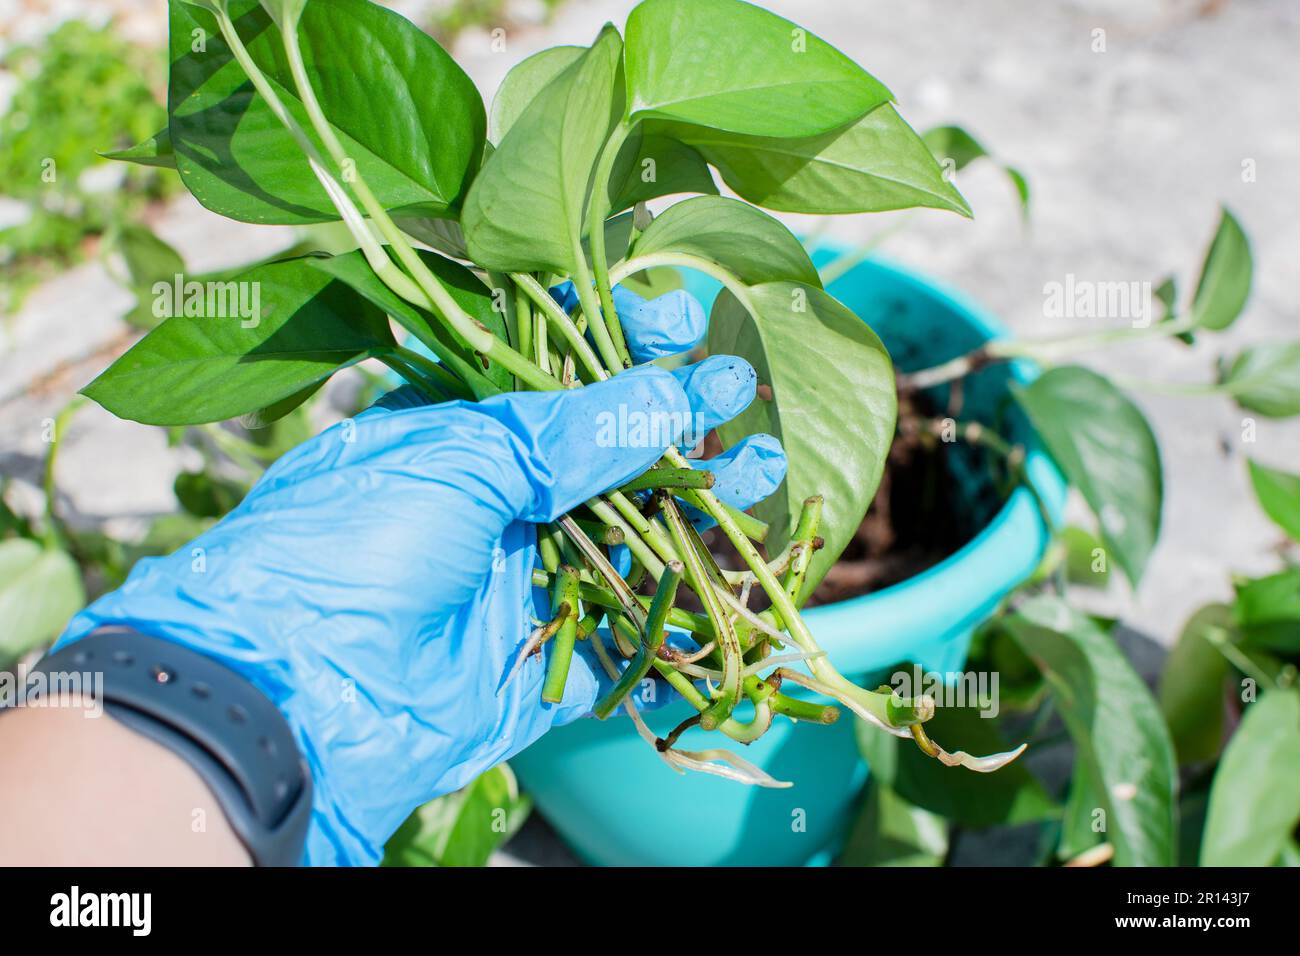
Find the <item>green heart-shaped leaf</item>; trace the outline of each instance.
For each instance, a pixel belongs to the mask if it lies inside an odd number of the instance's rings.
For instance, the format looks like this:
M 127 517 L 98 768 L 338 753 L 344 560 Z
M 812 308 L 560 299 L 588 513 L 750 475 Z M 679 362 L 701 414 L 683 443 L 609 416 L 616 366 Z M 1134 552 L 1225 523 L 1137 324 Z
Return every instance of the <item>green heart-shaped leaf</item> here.
M 826 545 L 816 553 L 808 572 L 806 588 L 810 594 L 856 532 L 876 491 L 894 433 L 897 410 L 893 365 L 878 336 L 854 313 L 820 288 L 795 282 L 771 282 L 741 290 L 721 292 L 713 308 L 708 339 L 710 353 L 741 355 L 756 368 L 760 382 L 771 386 L 772 400 L 756 399 L 745 412 L 718 429 L 724 445 L 731 446 L 748 434 L 766 431 L 781 440 L 789 462 L 786 480 L 775 494 L 755 507 L 755 513 L 771 525 L 766 542 L 773 554 L 781 549 L 794 531 L 804 500 L 816 494 L 826 497 L 819 531 Z
M 1207 253 L 1192 305 L 1192 317 L 1197 327 L 1218 331 L 1228 328 L 1242 311 L 1250 292 L 1253 268 L 1251 253 L 1248 240 L 1237 220 L 1226 209 L 1222 211 L 1218 228 Z
M 1282 418 L 1300 414 L 1300 341 L 1259 345 L 1243 350 L 1221 375 L 1220 383 L 1242 408 L 1270 417 Z
M 949 181 L 927 145 L 888 103 L 845 126 L 799 139 L 750 136 L 677 123 L 651 125 L 648 129 L 669 134 L 695 148 L 721 174 L 725 182 L 743 198 L 767 208 L 781 211 L 824 214 L 870 212 L 917 207 L 946 209 L 970 217 L 970 210 L 963 197 Z
M 1252 485 L 1259 503 L 1266 514 L 1295 541 L 1300 542 L 1300 476 L 1269 468 L 1250 459 L 1249 468 Z
M 1248 705 L 1239 727 L 1227 747 L 1214 778 L 1200 858 L 1201 866 L 1272 866 L 1300 819 L 1300 690 L 1289 688 L 1266 691 L 1258 701 Z
M 1134 586 L 1138 582 L 1159 533 L 1162 501 L 1162 481 L 1159 451 L 1155 437 L 1140 410 L 1110 382 L 1094 372 L 1074 365 L 1051 369 L 1027 387 L 1015 387 L 1012 392 L 1065 476 L 1082 494 L 1098 518 L 1102 538 Z
M 417 215 L 440 215 L 456 209 L 481 158 L 486 120 L 482 103 L 472 81 L 437 43 L 402 17 L 366 0 L 336 0 L 305 5 L 297 31 L 303 57 L 323 110 L 359 172 L 384 206 Z M 293 139 L 254 89 L 222 38 L 214 16 L 189 4 L 170 0 L 169 132 L 178 170 L 190 191 L 207 207 L 231 218 L 260 223 L 305 223 L 340 218 Z M 228 5 L 236 27 L 252 57 L 301 126 L 311 128 L 292 82 L 279 30 L 255 0 L 234 0 Z
M 745 202 L 726 197 L 700 196 L 675 204 L 657 217 L 637 240 L 632 251 L 634 258 L 659 253 L 684 253 L 708 260 L 728 270 L 747 285 L 786 280 L 821 287 L 820 277 L 804 247 L 785 225 Z
M 0 669 L 7 668 L 31 650 L 55 638 L 71 617 L 84 606 L 85 598 L 80 572 L 76 563 L 66 551 L 44 546 L 30 539 L 19 538 L 0 542 L 0 621 L 5 622 L 0 632 Z
M 479 265 L 501 272 L 547 271 L 570 275 L 577 267 L 593 169 L 623 106 L 619 89 L 621 41 L 613 27 L 606 27 L 591 48 L 562 70 L 528 103 L 482 168 L 468 194 L 461 221 L 470 255 Z
M 1085 777 L 1089 795 L 1098 802 L 1086 812 L 1104 811 L 1105 837 L 1115 848 L 1114 863 L 1120 866 L 1172 866 L 1176 858 L 1175 798 L 1177 779 L 1173 748 L 1160 711 L 1144 682 L 1134 671 L 1113 640 L 1089 618 L 1050 596 L 1038 596 L 1027 601 L 1005 619 L 1005 628 L 1038 665 L 1052 689 L 1056 705 L 1077 749 L 1076 774 Z
M 263 410 L 322 381 L 339 369 L 367 357 L 374 348 L 394 345 L 385 315 L 342 282 L 317 267 L 307 257 L 260 265 L 228 281 L 188 282 L 177 295 L 174 288 L 155 287 L 155 294 L 168 296 L 177 311 L 130 349 L 81 391 L 115 415 L 148 424 L 175 425 L 219 421 Z
M 847 123 L 891 99 L 887 89 L 841 52 L 788 20 L 740 0 L 646 0 L 633 9 L 627 21 L 626 64 L 629 96 L 628 115 L 632 120 L 664 118 L 750 135 L 786 137 L 810 136 Z

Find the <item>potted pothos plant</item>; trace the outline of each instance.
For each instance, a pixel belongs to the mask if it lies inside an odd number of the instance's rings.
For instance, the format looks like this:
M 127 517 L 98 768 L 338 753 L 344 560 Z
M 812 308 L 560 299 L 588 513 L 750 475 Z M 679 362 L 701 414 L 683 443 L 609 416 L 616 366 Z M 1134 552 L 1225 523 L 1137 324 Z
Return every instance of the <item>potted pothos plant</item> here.
M 246 223 L 345 223 L 356 250 L 280 258 L 219 279 L 226 290 L 257 289 L 255 318 L 177 289 L 171 314 L 83 390 L 115 415 L 175 427 L 237 419 L 255 429 L 293 412 L 337 372 L 376 358 L 432 400 L 477 400 L 509 390 L 577 388 L 621 373 L 630 363 L 611 294 L 615 284 L 656 290 L 683 270 L 718 282 L 707 348 L 748 358 L 766 387 L 749 411 L 717 434 L 724 446 L 758 430 L 780 437 L 790 464 L 785 484 L 749 514 L 725 506 L 677 448 L 643 476 L 539 531 L 543 562 L 533 579 L 554 593 L 555 618 L 541 623 L 522 650 L 546 652 L 547 696 L 559 694 L 576 640 L 591 640 L 615 684 L 596 714 L 628 713 L 652 760 L 772 788 L 789 784 L 732 749 L 685 750 L 682 735 L 711 733 L 757 752 L 770 732 L 793 722 L 824 731 L 844 707 L 936 769 L 999 770 L 1024 746 L 977 757 L 930 734 L 935 696 L 861 685 L 843 675 L 804 619 L 803 608 L 848 549 L 855 548 L 893 448 L 964 442 L 980 450 L 1001 494 L 1012 494 L 1054 528 L 1056 503 L 1037 481 L 1025 443 L 1040 443 L 1099 518 L 1098 550 L 1137 582 L 1160 528 L 1161 480 L 1156 440 L 1136 405 L 1106 377 L 1066 362 L 1074 353 L 1120 341 L 1218 332 L 1236 320 L 1250 288 L 1249 246 L 1234 219 L 1225 213 L 1188 307 L 1176 310 L 1172 286 L 1161 289 L 1170 312 L 1151 325 L 1034 341 L 996 338 L 992 327 L 970 322 L 956 352 L 896 366 L 872 326 L 831 292 L 801 242 L 765 210 L 828 215 L 926 207 L 970 215 L 946 171 L 979 155 L 978 143 L 948 127 L 923 140 L 900 116 L 885 85 L 814 34 L 742 0 L 644 0 L 620 31 L 607 24 L 589 46 L 558 46 L 523 60 L 507 76 L 488 111 L 470 79 L 431 37 L 370 0 L 171 0 L 167 128 L 114 158 L 173 168 L 206 208 Z M 1054 596 L 1038 595 L 1004 619 L 1011 650 L 1068 699 L 1080 655 L 1090 679 L 1129 673 L 1118 651 Z M 1300 343 L 1244 351 L 1210 386 L 1260 415 L 1300 412 Z M 1088 789 L 1117 819 L 1116 862 L 1159 862 L 1168 833 L 1109 785 L 1105 748 L 1080 764 L 1103 775 Z M 956 393 L 1021 358 L 1053 365 L 1036 380 L 1022 368 L 1001 386 L 1030 428 L 1002 434 L 1003 402 L 964 418 Z M 677 726 L 653 733 L 637 710 L 637 687 L 650 676 L 674 687 L 692 712 Z M 1176 786 L 1157 731 L 1140 794 Z M 669 626 L 694 638 L 698 655 L 660 654 Z M 717 522 L 717 541 L 704 542 L 683 515 L 688 504 Z M 970 605 L 965 634 L 1009 592 L 1012 582 Z M 1082 748 L 1104 707 L 1066 719 Z M 564 309 L 548 290 L 564 279 L 573 282 L 577 307 Z M 633 572 L 620 576 L 609 558 L 615 544 L 631 550 Z M 1122 693 L 1141 701 L 1141 681 L 1122 676 Z M 647 203 L 691 193 L 652 216 Z

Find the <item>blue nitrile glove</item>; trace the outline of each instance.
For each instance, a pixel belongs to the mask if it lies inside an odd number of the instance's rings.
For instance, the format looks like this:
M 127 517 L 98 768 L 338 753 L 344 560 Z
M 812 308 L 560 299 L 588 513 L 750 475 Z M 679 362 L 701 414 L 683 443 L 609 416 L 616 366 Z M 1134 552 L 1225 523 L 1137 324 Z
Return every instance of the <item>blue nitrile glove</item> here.
M 537 618 L 550 615 L 530 577 L 537 555 L 532 522 L 552 520 L 582 501 L 645 470 L 675 436 L 663 434 L 657 443 L 604 442 L 603 416 L 623 410 L 712 426 L 740 412 L 754 396 L 754 372 L 743 360 L 721 356 L 671 374 L 651 365 L 623 373 L 610 381 L 565 392 L 507 394 L 482 402 L 414 405 L 405 389 L 290 451 L 272 466 L 240 505 L 213 528 L 171 556 L 141 560 L 121 588 L 101 598 L 72 620 L 59 646 L 116 623 L 194 648 L 227 664 L 260 688 L 285 713 L 313 775 L 314 797 L 307 863 L 377 863 L 384 843 L 414 808 L 435 796 L 457 789 L 553 727 L 587 714 L 601 692 L 603 673 L 593 661 L 576 654 L 561 704 L 541 702 L 544 662 L 531 660 L 502 688 L 503 679 Z M 769 461 L 754 483 L 780 483 Z

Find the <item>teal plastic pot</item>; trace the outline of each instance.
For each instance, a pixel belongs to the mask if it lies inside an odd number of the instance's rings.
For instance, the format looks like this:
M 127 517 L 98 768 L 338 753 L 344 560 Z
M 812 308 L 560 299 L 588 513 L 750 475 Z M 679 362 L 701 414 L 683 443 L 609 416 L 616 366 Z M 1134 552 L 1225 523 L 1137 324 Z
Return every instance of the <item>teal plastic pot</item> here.
M 778 720 L 764 737 L 744 748 L 718 735 L 695 730 L 682 737 L 681 749 L 729 746 L 779 780 L 794 781 L 789 789 L 761 789 L 701 773 L 677 774 L 640 738 L 627 717 L 582 720 L 548 734 L 510 762 L 540 811 L 584 861 L 600 865 L 795 865 L 827 861 L 839 846 L 856 812 L 868 770 L 855 747 L 853 719 L 847 714 L 830 727 Z M 954 466 L 959 474 L 962 519 L 975 535 L 959 552 L 909 580 L 868 595 L 806 611 L 807 624 L 842 674 L 879 681 L 896 664 L 909 660 L 940 673 L 961 670 L 974 627 L 991 615 L 1000 600 L 1037 567 L 1048 537 L 1030 492 L 1020 488 L 1004 502 L 996 500 L 973 456 L 965 470 L 959 457 Z M 905 269 L 875 260 L 864 262 L 832 284 L 829 290 L 877 330 L 901 370 L 926 367 L 963 353 L 1005 330 L 969 299 Z M 1065 495 L 1061 478 L 1009 403 L 1008 382 L 1029 380 L 1033 370 L 1023 365 L 985 368 L 966 382 L 965 407 L 986 420 L 1005 420 L 1007 433 L 1028 445 L 1027 471 L 1050 508 L 1059 508 Z M 645 716 L 651 729 L 662 736 L 694 711 L 681 700 Z M 693 275 L 687 285 L 707 306 L 718 288 Z

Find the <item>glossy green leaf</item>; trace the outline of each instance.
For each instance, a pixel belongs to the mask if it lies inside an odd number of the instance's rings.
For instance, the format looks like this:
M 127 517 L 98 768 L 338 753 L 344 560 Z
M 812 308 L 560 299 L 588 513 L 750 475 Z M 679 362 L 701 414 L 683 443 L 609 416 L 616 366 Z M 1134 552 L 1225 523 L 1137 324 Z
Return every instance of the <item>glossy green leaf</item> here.
M 930 128 L 921 136 L 943 168 L 951 173 L 959 171 L 978 159 L 987 158 L 1003 170 L 1016 192 L 1021 204 L 1022 214 L 1028 216 L 1030 196 L 1027 180 L 1019 170 L 996 160 L 975 137 L 962 127 L 948 125 Z
M 850 867 L 905 866 L 941 866 L 947 854 L 949 845 L 948 823 L 943 818 L 917 806 L 873 780 L 868 785 L 863 806 L 838 861 L 838 865 Z
M 622 280 L 620 285 L 638 294 L 645 299 L 653 299 L 683 287 L 681 275 L 676 269 L 663 267 L 637 272 Z
M 788 20 L 740 0 L 646 0 L 632 10 L 626 25 L 627 112 L 632 120 L 655 118 L 677 120 L 732 132 L 761 136 L 796 137 L 813 135 L 846 124 L 893 98 L 887 89 L 841 52 Z
M 743 198 L 767 208 L 781 211 L 826 214 L 869 212 L 918 207 L 945 209 L 969 216 L 969 206 L 949 181 L 928 147 L 888 103 L 843 127 L 809 137 L 794 139 L 748 136 L 677 123 L 655 128 L 692 146 L 719 171 L 725 182 Z
M 476 178 L 467 198 L 461 221 L 470 254 L 479 265 L 501 272 L 541 271 L 571 274 L 577 266 L 593 168 L 623 106 L 619 92 L 621 41 L 616 31 L 607 26 L 591 47 L 547 84 L 520 114 Z
M 10 666 L 30 651 L 54 639 L 72 616 L 84 606 L 85 595 L 78 566 L 67 552 L 23 537 L 0 542 L 0 634 L 0 670 Z
M 1259 345 L 1243 350 L 1221 375 L 1220 383 L 1242 408 L 1270 417 L 1282 418 L 1300 414 L 1300 341 Z
M 1086 529 L 1070 525 L 1061 531 L 1060 540 L 1065 550 L 1066 576 L 1070 583 L 1092 588 L 1104 589 L 1110 580 L 1110 566 L 1104 546 L 1096 536 Z
M 1230 741 L 1219 764 L 1212 789 L 1200 860 L 1202 866 L 1267 866 L 1274 863 L 1300 820 L 1300 690 L 1290 688 L 1266 692 L 1257 702 L 1248 705 L 1241 723 Z
M 1268 516 L 1294 540 L 1300 542 L 1300 476 L 1264 466 L 1250 459 L 1249 468 L 1252 485 L 1261 507 Z
M 1053 692 L 1055 704 L 1077 748 L 1076 773 L 1086 774 L 1091 791 L 1105 812 L 1106 838 L 1115 848 L 1114 862 L 1121 866 L 1172 866 L 1176 850 L 1175 804 L 1177 777 L 1173 748 L 1159 708 L 1148 689 L 1111 638 L 1093 620 L 1049 596 L 1039 596 L 1026 601 L 1005 622 L 1006 629 L 1039 666 Z
M 1300 567 L 1293 567 L 1277 574 L 1242 582 L 1237 585 L 1236 620 L 1241 632 L 1243 644 L 1288 656 L 1300 656 Z
M 1187 622 L 1165 662 L 1159 685 L 1159 702 L 1172 737 L 1180 766 L 1215 759 L 1222 743 L 1225 717 L 1225 683 L 1228 673 L 1227 661 L 1207 635 L 1228 639 L 1236 631 L 1232 609 L 1222 604 L 1212 604 L 1199 609 Z
M 1060 831 L 1056 846 L 1056 858 L 1063 863 L 1076 858 L 1104 842 L 1105 812 L 1099 813 L 1101 803 L 1094 793 L 1088 775 L 1076 771 L 1069 782 L 1068 793 L 1060 824 Z
M 176 161 L 168 129 L 163 129 L 140 143 L 125 149 L 101 152 L 100 155 L 108 159 L 131 162 L 140 165 L 176 169 Z
M 520 794 L 513 773 L 507 765 L 501 764 L 484 773 L 462 790 L 435 799 L 416 810 L 387 842 L 382 866 L 485 866 L 492 853 L 515 833 L 527 817 L 531 804 L 528 798 Z
M 1015 387 L 1012 392 L 1067 479 L 1080 491 L 1098 518 L 1102 538 L 1130 581 L 1136 586 L 1161 528 L 1162 480 L 1159 450 L 1154 436 L 1139 408 L 1105 378 L 1079 366 L 1064 366 L 1051 369 L 1027 387 Z
M 1236 219 L 1224 208 L 1214 239 L 1207 252 L 1191 309 L 1191 315 L 1197 327 L 1218 331 L 1228 328 L 1242 311 L 1250 292 L 1253 267 L 1248 239 Z
M 747 288 L 743 304 L 732 291 L 721 292 L 713 308 L 708 339 L 710 353 L 743 356 L 756 368 L 760 382 L 772 386 L 772 400 L 756 399 L 744 413 L 718 429 L 724 445 L 731 446 L 748 434 L 766 431 L 781 440 L 789 462 L 786 480 L 777 492 L 755 507 L 755 514 L 772 525 L 765 543 L 776 554 L 793 534 L 804 499 L 817 493 L 826 497 L 819 531 L 826 545 L 816 553 L 807 575 L 809 594 L 835 561 L 858 528 L 875 493 L 894 434 L 897 406 L 892 362 L 876 334 L 850 310 L 818 287 L 792 282 L 772 282 Z
M 432 337 L 438 344 L 435 354 L 458 378 L 467 383 L 476 397 L 483 398 L 513 389 L 513 377 L 497 363 L 483 369 L 479 359 L 441 323 L 396 295 L 372 271 L 360 251 L 348 255 L 306 260 L 310 266 L 338 278 L 408 330 Z M 473 318 L 488 328 L 499 338 L 505 338 L 504 316 L 494 309 L 492 293 L 471 270 L 460 264 L 431 252 L 421 251 L 419 255 L 425 264 L 443 284 L 453 299 Z
M 672 137 L 644 130 L 640 123 L 629 135 L 615 161 L 608 186 L 611 211 L 621 211 L 637 203 L 679 193 L 699 193 L 716 195 L 718 190 L 708 165 L 696 150 Z
M 585 48 L 578 46 L 558 46 L 545 49 L 524 59 L 511 68 L 502 82 L 492 102 L 488 120 L 489 138 L 495 144 L 499 144 L 518 118 L 546 85 L 583 55 Z
M 329 377 L 340 368 L 366 358 L 373 348 L 394 345 L 385 315 L 342 282 L 313 265 L 312 257 L 257 266 L 227 283 L 204 283 L 201 295 L 184 295 L 185 313 L 168 318 L 83 389 L 84 393 L 118 416 L 149 424 L 194 424 L 224 420 L 263 409 Z
M 481 99 L 467 75 L 436 42 L 399 15 L 367 0 L 335 0 L 307 4 L 297 31 L 304 59 L 323 110 L 360 173 L 385 207 L 417 215 L 439 215 L 458 208 L 472 172 L 479 167 L 486 121 Z M 339 218 L 303 155 L 234 60 L 211 14 L 178 0 L 170 0 L 169 130 L 178 168 L 189 190 L 207 207 L 232 218 L 259 223 L 307 223 Z M 231 0 L 231 16 L 250 54 L 303 127 L 311 126 L 295 93 L 278 29 L 255 0 Z
M 821 287 L 820 277 L 805 248 L 784 224 L 746 203 L 732 198 L 716 196 L 700 196 L 677 203 L 658 216 L 635 242 L 632 256 L 639 257 L 662 253 L 682 253 L 705 259 L 726 269 L 747 285 L 786 280 Z
M 142 328 L 152 328 L 164 317 L 155 314 L 153 286 L 158 282 L 171 283 L 176 275 L 183 274 L 185 268 L 183 258 L 168 244 L 143 225 L 127 225 L 117 232 L 113 240 L 113 247 L 122 257 L 126 270 L 126 282 L 137 297 L 137 303 L 124 318 L 129 324 Z
M 999 824 L 1015 825 L 1059 815 L 1059 808 L 1022 762 L 1013 763 L 992 774 L 957 773 L 922 752 L 913 741 L 885 734 L 859 720 L 856 725 L 858 745 L 874 779 L 880 781 L 910 803 L 964 826 L 981 827 Z M 1003 752 L 1011 749 L 997 727 L 995 699 L 993 712 L 984 717 L 978 707 L 940 706 L 925 730 L 947 750 L 982 754 Z
M 469 260 L 469 255 L 462 230 L 458 221 L 447 219 L 423 217 L 394 217 L 395 223 L 410 236 L 439 252 L 456 259 Z

